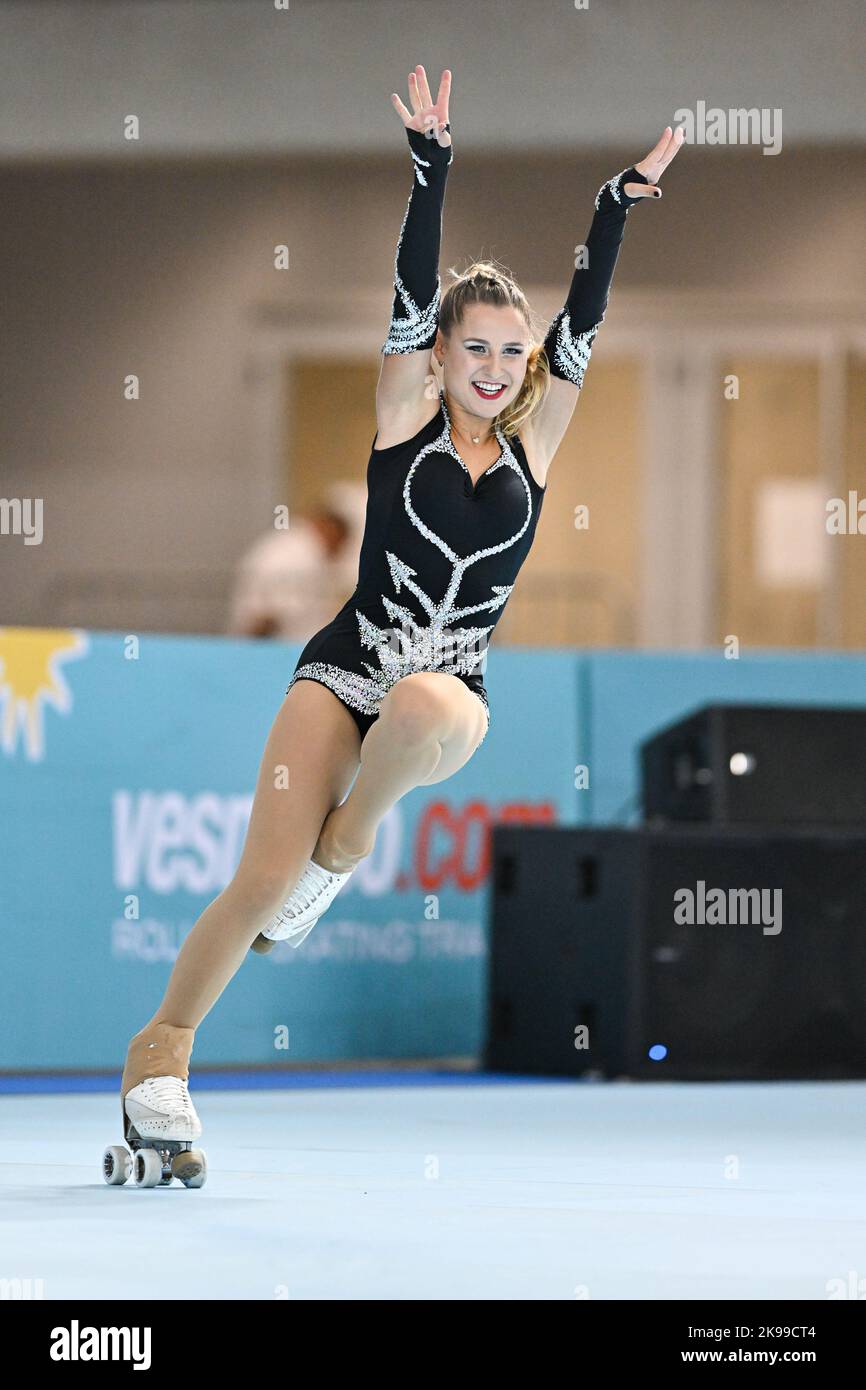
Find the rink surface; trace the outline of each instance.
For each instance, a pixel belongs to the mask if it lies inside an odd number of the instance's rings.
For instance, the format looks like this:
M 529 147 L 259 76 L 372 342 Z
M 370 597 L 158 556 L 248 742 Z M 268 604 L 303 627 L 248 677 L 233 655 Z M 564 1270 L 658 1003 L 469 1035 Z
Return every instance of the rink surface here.
M 102 1148 L 120 1141 L 117 1093 L 0 1095 L 0 1278 L 43 1279 L 45 1298 L 374 1299 L 828 1299 L 828 1280 L 866 1279 L 866 1083 L 650 1084 L 442 1079 L 387 1081 L 370 1076 L 354 1086 L 337 1078 L 276 1089 L 210 1090 L 202 1077 L 190 1084 L 203 1125 L 209 1177 L 202 1190 L 110 1188 L 101 1179 Z

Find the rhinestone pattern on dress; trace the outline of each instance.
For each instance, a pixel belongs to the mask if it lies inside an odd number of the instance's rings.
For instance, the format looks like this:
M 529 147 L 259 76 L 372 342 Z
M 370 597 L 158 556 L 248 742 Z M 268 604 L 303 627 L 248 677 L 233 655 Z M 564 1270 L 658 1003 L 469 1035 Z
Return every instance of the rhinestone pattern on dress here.
M 489 598 L 473 605 L 461 606 L 458 598 L 461 582 L 469 569 L 483 559 L 515 545 L 524 534 L 532 519 L 532 495 L 525 474 L 500 426 L 493 427 L 501 451 L 500 458 L 484 472 L 485 477 L 503 467 L 511 468 L 523 486 L 527 510 L 518 529 L 507 539 L 463 557 L 423 522 L 413 505 L 412 488 L 414 478 L 429 454 L 448 452 L 471 478 L 469 471 L 451 439 L 451 423 L 443 390 L 439 392 L 445 422 L 440 434 L 418 452 L 407 473 L 401 492 L 406 513 L 414 528 L 450 562 L 452 572 L 442 595 L 428 594 L 416 580 L 416 570 L 390 550 L 386 553 L 395 595 L 380 594 L 384 615 L 396 626 L 386 630 L 356 608 L 361 645 L 374 653 L 375 662 L 363 662 L 367 675 L 346 670 L 332 663 L 308 662 L 296 670 L 288 688 L 299 678 L 314 678 L 327 685 L 346 703 L 368 715 L 376 715 L 384 695 L 405 675 L 420 671 L 439 671 L 455 675 L 470 675 L 479 664 L 479 649 L 495 624 L 463 627 L 453 625 L 470 616 L 503 608 L 514 585 L 491 585 Z M 404 589 L 415 595 L 428 620 L 420 622 L 408 608 L 395 601 Z M 489 719 L 489 707 L 485 691 L 473 691 L 483 703 Z
M 612 197 L 618 205 L 622 205 L 622 192 L 621 183 L 623 176 L 629 169 L 624 169 L 619 173 L 602 185 L 596 196 L 595 203 L 595 208 L 599 209 L 601 199 L 605 189 L 609 189 Z M 625 204 L 626 212 L 631 210 L 631 203 Z
M 582 385 L 584 375 L 589 362 L 593 341 L 600 326 L 599 322 L 575 336 L 572 334 L 570 316 L 566 308 L 562 308 L 553 319 L 549 332 L 555 328 L 554 362 L 562 375 L 580 389 Z
M 553 360 L 551 365 L 555 365 L 562 376 L 580 389 L 590 357 L 593 341 L 601 325 L 600 321 L 577 334 L 573 333 L 567 307 L 562 307 L 551 322 L 547 335 L 554 334 Z M 631 171 L 624 169 L 601 186 L 595 198 L 595 209 L 599 209 L 606 189 L 616 204 L 624 207 L 627 214 L 636 200 L 628 200 L 622 189 L 622 176 Z
M 403 316 L 392 316 L 386 341 L 381 348 L 382 353 L 390 355 L 407 353 L 420 350 L 433 344 L 437 332 L 441 292 L 441 276 L 437 275 L 436 291 L 430 303 L 422 309 L 413 299 L 399 273 L 398 264 L 401 247 L 414 192 L 414 183 L 402 221 L 396 249 L 394 271 L 394 287 L 405 311 Z M 415 178 L 423 187 L 428 186 L 422 169 L 431 167 L 431 162 L 419 156 L 411 149 Z M 448 165 L 453 161 L 453 154 L 449 154 Z

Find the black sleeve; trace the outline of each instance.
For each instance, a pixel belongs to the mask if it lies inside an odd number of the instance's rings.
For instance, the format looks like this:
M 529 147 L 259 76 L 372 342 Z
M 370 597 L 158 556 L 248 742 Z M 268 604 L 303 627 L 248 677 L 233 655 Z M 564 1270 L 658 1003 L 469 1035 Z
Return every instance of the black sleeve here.
M 440 296 L 439 260 L 442 218 L 448 170 L 453 158 L 452 146 L 442 147 L 436 139 L 406 128 L 414 168 L 413 183 L 398 240 L 395 264 L 393 311 L 387 338 L 381 349 L 384 354 L 404 354 L 432 347 L 436 337 Z
M 623 236 L 626 218 L 631 206 L 642 199 L 628 197 L 622 189 L 625 182 L 649 183 L 647 179 L 632 167 L 621 172 L 602 186 L 595 199 L 596 210 L 586 241 L 586 265 L 575 269 L 566 303 L 552 320 L 544 345 L 552 375 L 571 382 L 580 388 L 589 359 L 593 341 L 606 311 L 611 283 Z

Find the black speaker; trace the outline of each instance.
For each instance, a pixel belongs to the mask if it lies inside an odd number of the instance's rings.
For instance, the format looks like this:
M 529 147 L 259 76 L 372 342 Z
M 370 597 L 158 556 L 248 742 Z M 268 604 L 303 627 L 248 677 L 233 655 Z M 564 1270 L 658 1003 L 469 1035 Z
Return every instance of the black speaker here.
M 488 1009 L 484 1061 L 489 1070 L 513 1073 L 698 1080 L 863 1078 L 866 1074 L 866 831 L 693 826 L 604 829 L 498 825 L 493 828 Z M 651 1049 L 664 1049 L 661 1060 L 653 1060 Z
M 641 745 L 643 812 L 645 820 L 756 824 L 761 822 L 778 824 L 866 826 L 866 708 L 730 704 L 707 706 L 655 734 Z

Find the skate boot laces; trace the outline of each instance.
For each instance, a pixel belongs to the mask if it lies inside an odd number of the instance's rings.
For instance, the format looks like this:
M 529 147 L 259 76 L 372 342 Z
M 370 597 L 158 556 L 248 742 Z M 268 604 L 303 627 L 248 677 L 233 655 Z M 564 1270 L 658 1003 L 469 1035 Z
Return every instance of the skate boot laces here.
M 190 1096 L 187 1084 L 183 1079 L 171 1076 L 147 1077 L 124 1096 L 124 1105 L 129 1119 L 143 1138 L 161 1135 L 172 1137 L 171 1131 L 178 1131 L 175 1137 L 185 1139 L 198 1137 L 201 1132 L 201 1124 Z
M 335 872 L 327 870 L 310 859 L 298 883 L 285 904 L 275 915 L 262 934 L 269 939 L 278 940 L 290 938 L 302 933 L 306 936 L 309 929 L 325 911 L 343 884 L 354 870 Z
M 334 883 L 343 881 L 349 873 L 338 874 L 324 869 L 311 859 L 299 882 L 282 911 L 289 920 L 300 915 L 320 901 Z
M 155 1109 L 172 1114 L 182 1114 L 186 1117 L 192 1117 L 195 1113 L 187 1085 L 181 1078 L 166 1076 L 146 1079 L 146 1084 L 149 1094 L 149 1098 Z

